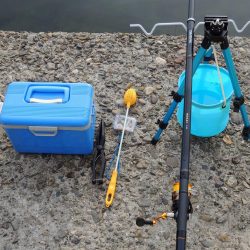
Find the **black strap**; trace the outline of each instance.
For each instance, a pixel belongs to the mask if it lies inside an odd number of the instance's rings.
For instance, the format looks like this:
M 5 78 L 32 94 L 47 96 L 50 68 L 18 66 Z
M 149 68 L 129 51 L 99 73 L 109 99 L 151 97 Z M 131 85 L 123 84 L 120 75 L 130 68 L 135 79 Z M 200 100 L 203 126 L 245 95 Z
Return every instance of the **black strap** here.
M 178 103 L 182 101 L 183 95 L 182 97 L 179 93 L 178 95 L 178 92 L 172 91 L 170 95 L 171 96 L 173 96 L 174 101 Z
M 244 127 L 242 133 L 243 139 L 247 141 L 250 140 L 250 127 Z
M 168 124 L 169 123 L 164 123 L 164 121 L 159 119 L 158 119 L 156 123 L 157 124 L 159 125 L 159 129 L 160 127 L 163 131 L 164 130 L 167 128 Z
M 104 153 L 105 137 L 105 124 L 103 120 L 101 120 L 96 136 L 95 148 L 94 150 L 92 168 L 92 183 L 95 184 L 102 184 L 106 165 L 105 152 Z
M 235 97 L 234 101 L 233 102 L 234 108 L 234 112 L 239 112 L 240 108 L 244 103 L 245 99 L 244 101 L 244 96 L 240 96 L 242 97 Z

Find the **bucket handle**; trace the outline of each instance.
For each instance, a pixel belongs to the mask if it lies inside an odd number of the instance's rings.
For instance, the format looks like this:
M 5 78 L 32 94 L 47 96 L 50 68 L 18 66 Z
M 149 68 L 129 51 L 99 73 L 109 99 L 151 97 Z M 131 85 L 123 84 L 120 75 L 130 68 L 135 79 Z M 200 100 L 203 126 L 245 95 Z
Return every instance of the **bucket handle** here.
M 215 62 L 217 70 L 219 80 L 222 94 L 223 98 L 223 103 L 222 108 L 225 108 L 226 106 L 226 97 L 224 88 L 221 75 L 219 67 L 217 54 L 216 49 L 214 45 L 212 45 L 213 55 L 214 53 Z

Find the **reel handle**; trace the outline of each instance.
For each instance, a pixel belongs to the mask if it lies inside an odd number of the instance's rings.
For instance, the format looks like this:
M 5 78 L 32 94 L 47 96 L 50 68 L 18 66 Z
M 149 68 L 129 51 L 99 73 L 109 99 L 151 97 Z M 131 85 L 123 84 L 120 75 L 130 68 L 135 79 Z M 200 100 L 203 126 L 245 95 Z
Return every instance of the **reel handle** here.
M 146 220 L 140 217 L 139 216 L 136 220 L 136 225 L 140 227 L 144 226 L 145 225 L 154 225 L 154 222 L 151 220 Z

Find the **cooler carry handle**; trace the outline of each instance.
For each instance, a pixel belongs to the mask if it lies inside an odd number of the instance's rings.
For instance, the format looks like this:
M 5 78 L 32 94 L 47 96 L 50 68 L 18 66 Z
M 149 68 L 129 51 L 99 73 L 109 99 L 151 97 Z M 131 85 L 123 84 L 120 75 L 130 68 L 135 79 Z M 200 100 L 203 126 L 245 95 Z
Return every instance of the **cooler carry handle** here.
M 61 103 L 64 101 L 60 98 L 54 99 L 46 99 L 48 100 L 35 98 L 30 98 L 29 101 L 31 103 L 39 103 L 48 104 L 57 103 Z
M 69 95 L 70 89 L 68 86 L 64 86 L 42 85 L 33 85 L 28 88 L 25 98 L 25 101 L 29 103 L 38 103 L 47 104 L 60 103 L 64 103 L 68 101 L 69 99 Z
M 52 127 L 36 126 L 29 126 L 28 128 L 31 133 L 35 136 L 56 136 L 58 131 L 57 127 Z

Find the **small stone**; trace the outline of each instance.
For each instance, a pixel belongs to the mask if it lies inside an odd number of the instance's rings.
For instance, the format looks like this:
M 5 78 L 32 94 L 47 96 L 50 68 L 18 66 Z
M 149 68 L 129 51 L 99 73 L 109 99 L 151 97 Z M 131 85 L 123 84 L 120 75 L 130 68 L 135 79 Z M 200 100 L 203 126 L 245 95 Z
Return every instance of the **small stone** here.
M 16 231 L 19 229 L 20 223 L 20 219 L 14 219 L 11 223 L 13 230 Z
M 227 181 L 228 182 L 226 182 L 228 186 L 232 188 L 236 186 L 237 184 L 237 180 L 234 176 L 230 176 Z
M 247 205 L 248 204 L 248 200 L 244 198 L 241 198 L 242 202 L 243 205 Z
M 83 196 L 83 193 L 78 190 L 76 190 L 72 193 L 76 194 L 74 195 L 79 198 Z
M 133 86 L 133 84 L 131 82 L 127 84 L 126 89 L 132 88 Z
M 239 250 L 245 250 L 249 249 L 247 245 L 248 244 L 246 244 L 242 242 L 241 244 L 240 242 Z
M 1 94 L 0 93 L 0 98 L 1 102 L 4 102 L 5 98 L 5 96 Z
M 55 178 L 52 176 L 51 175 L 48 179 L 47 184 L 49 186 L 53 186 L 55 183 Z
M 27 41 L 31 43 L 34 42 L 34 38 L 36 37 L 36 34 L 28 34 L 27 39 Z
M 2 249 L 5 250 L 13 250 L 12 246 L 7 243 L 7 244 L 4 245 Z M 7 236 L 8 235 L 3 235 L 3 237 Z
M 79 73 L 78 69 L 75 69 L 71 72 L 74 74 L 78 74 Z
M 245 181 L 242 181 L 243 186 L 248 189 L 250 189 L 250 185 Z
M 45 177 L 40 177 L 37 181 L 36 186 L 37 190 L 40 190 L 45 188 L 47 184 L 47 181 Z
M 152 139 L 150 135 L 146 135 L 143 139 L 143 141 L 147 142 L 151 142 Z
M 158 97 L 156 95 L 152 95 L 151 98 L 151 102 L 152 104 L 156 104 L 158 100 Z
M 27 53 L 28 52 L 24 50 L 20 50 L 19 55 L 21 56 L 25 56 Z
M 5 143 L 3 141 L 0 145 L 0 150 L 5 151 L 8 147 L 9 146 Z
M 86 64 L 87 62 L 88 64 L 92 62 L 94 60 L 91 58 L 87 58 L 86 60 Z
M 47 63 L 47 68 L 50 70 L 52 70 L 56 68 L 54 63 L 49 63 L 51 62 Z
M 237 124 L 235 125 L 240 125 L 242 123 L 242 119 L 240 113 L 241 112 L 233 112 L 231 115 L 231 119 L 232 123 Z
M 180 138 L 178 134 L 176 134 L 178 133 L 172 130 L 170 130 L 169 132 L 168 130 L 168 134 L 169 136 L 171 141 L 179 141 Z
M 80 239 L 75 235 L 74 234 L 71 238 L 71 242 L 76 245 L 80 243 L 81 239 Z
M 151 95 L 154 91 L 155 90 L 154 87 L 148 86 L 149 87 L 145 87 L 144 92 L 146 95 Z
M 141 198 L 143 199 L 139 200 L 139 206 L 142 207 L 149 207 L 153 204 L 152 203 L 150 199 L 143 198 L 145 199 Z
M 100 222 L 102 218 L 102 214 L 97 212 L 99 211 L 97 210 L 93 210 L 91 213 L 92 218 L 93 220 L 96 224 Z
M 160 40 L 158 40 L 154 42 L 158 45 L 162 45 L 164 43 Z
M 4 229 L 8 229 L 10 224 L 10 222 L 5 222 L 1 224 L 0 227 Z
M 231 137 L 229 135 L 225 135 L 223 138 L 223 142 L 228 145 L 234 144 L 233 143 Z
M 66 176 L 68 178 L 74 178 L 74 173 L 75 172 L 71 171 L 67 173 Z
M 88 246 L 89 245 L 91 244 L 91 240 L 87 239 L 86 238 L 85 242 Z
M 214 246 L 214 241 L 206 239 L 206 240 L 201 241 L 202 246 L 206 248 L 209 248 Z
M 12 241 L 12 244 L 17 244 L 18 243 L 18 239 L 16 239 Z
M 217 217 L 216 222 L 218 224 L 222 224 L 226 222 L 227 220 L 227 216 L 225 213 L 224 215 Z
M 168 231 L 164 231 L 163 234 L 164 239 L 167 240 L 168 240 L 170 236 L 170 232 Z
M 115 115 L 119 114 L 120 111 L 117 109 L 113 109 L 112 112 L 113 115 Z
M 61 194 L 60 190 L 59 192 L 58 190 L 55 195 L 57 196 L 55 197 L 59 197 Z
M 160 57 L 156 57 L 155 62 L 156 64 L 161 66 L 166 65 L 166 60 Z
M 223 187 L 224 183 L 223 181 L 222 181 L 218 178 L 214 178 L 215 182 L 215 187 L 218 188 Z
M 76 49 L 81 50 L 82 48 L 83 47 L 79 44 L 77 44 L 76 47 Z
M 206 222 L 210 222 L 213 221 L 214 218 L 210 215 L 208 214 L 201 214 L 200 217 L 200 219 Z
M 150 64 L 149 63 L 148 68 L 152 70 L 156 70 L 156 66 L 152 64 Z
M 61 228 L 59 229 L 57 234 L 60 239 L 61 237 L 61 239 L 66 237 L 68 233 L 68 229 L 64 228 Z
M 171 168 L 177 168 L 179 166 L 180 162 L 179 158 L 177 157 L 168 157 L 166 161 L 166 165 L 170 167 Z
M 143 99 L 140 99 L 137 101 L 143 105 L 147 104 L 145 103 L 147 102 Z
M 232 158 L 232 163 L 236 165 L 240 163 L 241 161 L 241 157 L 240 156 L 236 156 Z
M 169 204 L 169 200 L 168 197 L 164 197 L 163 195 L 162 199 L 162 203 L 165 205 L 168 205 Z
M 184 48 L 180 49 L 177 51 L 177 54 L 181 55 L 185 55 L 186 53 L 186 49 L 182 49 Z
M 230 236 L 226 233 L 221 233 L 218 235 L 218 239 L 223 242 L 229 242 L 230 240 Z
M 124 105 L 124 100 L 123 99 L 120 99 L 116 100 L 116 105 L 119 107 L 123 107 Z
M 180 64 L 184 62 L 185 60 L 185 58 L 183 57 L 177 57 L 177 59 L 176 57 L 174 61 L 176 64 Z
M 137 169 L 146 169 L 147 167 L 147 166 L 146 162 L 142 161 L 139 161 L 136 166 Z
M 209 168 L 209 166 L 207 165 L 202 164 L 204 165 L 201 166 L 203 170 L 208 170 Z
M 159 90 L 163 89 L 162 88 L 162 86 L 160 85 L 156 85 L 156 89 Z

